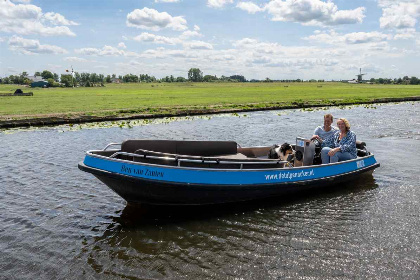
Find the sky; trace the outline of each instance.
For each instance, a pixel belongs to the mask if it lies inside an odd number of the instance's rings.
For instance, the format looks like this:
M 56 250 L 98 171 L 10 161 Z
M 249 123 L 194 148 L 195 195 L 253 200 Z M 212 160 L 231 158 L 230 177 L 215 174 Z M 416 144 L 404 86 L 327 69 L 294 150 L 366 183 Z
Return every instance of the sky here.
M 160 78 L 171 75 L 186 77 L 189 68 L 198 68 L 206 75 L 243 75 L 248 79 L 305 79 L 345 80 L 355 78 L 361 68 L 365 79 L 376 78 L 396 78 L 406 76 L 420 76 L 420 38 L 419 34 L 420 0 L 255 0 L 249 1 L 227 0 L 110 0 L 106 1 L 92 0 L 0 0 L 0 77 L 19 74 L 24 71 L 32 75 L 37 71 L 49 70 L 60 75 L 72 67 L 76 73 L 88 72 L 107 75 L 148 74 Z

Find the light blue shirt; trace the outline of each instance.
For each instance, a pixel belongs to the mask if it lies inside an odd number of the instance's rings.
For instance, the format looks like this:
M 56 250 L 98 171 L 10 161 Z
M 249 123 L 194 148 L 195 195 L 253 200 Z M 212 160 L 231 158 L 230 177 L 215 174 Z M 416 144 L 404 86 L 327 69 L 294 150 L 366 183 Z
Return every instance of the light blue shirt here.
M 338 128 L 331 126 L 331 130 L 327 132 L 327 131 L 324 130 L 324 126 L 319 126 L 315 129 L 314 134 L 314 135 L 318 135 L 323 141 L 328 138 L 332 136 L 337 130 L 338 132 Z

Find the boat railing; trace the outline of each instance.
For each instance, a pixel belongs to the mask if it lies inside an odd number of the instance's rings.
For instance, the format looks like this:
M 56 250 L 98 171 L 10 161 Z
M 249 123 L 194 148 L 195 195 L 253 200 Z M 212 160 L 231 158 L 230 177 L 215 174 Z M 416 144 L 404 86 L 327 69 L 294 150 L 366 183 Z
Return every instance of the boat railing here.
M 104 151 L 106 151 L 109 147 L 114 146 L 120 146 L 121 148 L 122 143 L 111 143 L 107 145 L 103 150 Z
M 134 158 L 147 159 L 151 159 L 165 161 L 171 161 L 176 162 L 179 167 L 181 167 L 181 163 L 218 164 L 223 165 L 239 165 L 239 169 L 243 169 L 244 165 L 274 165 L 285 164 L 289 161 L 274 160 L 250 161 L 245 161 L 238 159 L 237 160 L 233 159 L 227 160 L 222 158 L 214 157 L 216 158 L 202 157 L 200 159 L 186 158 L 181 158 L 184 156 L 188 157 L 188 155 L 163 156 L 159 156 L 149 155 L 147 153 L 141 154 L 131 153 L 118 151 L 111 155 L 110 158 L 116 158 L 119 156 L 124 156 L 133 157 L 134 162 Z

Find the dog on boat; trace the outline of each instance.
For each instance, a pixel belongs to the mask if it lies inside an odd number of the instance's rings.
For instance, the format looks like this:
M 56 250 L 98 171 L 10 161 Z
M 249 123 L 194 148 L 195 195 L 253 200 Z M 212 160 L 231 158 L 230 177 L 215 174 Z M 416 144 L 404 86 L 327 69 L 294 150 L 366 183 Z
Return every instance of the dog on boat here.
M 289 156 L 290 155 L 294 156 L 294 152 L 295 153 L 292 147 L 289 143 L 286 142 L 280 146 L 279 145 L 275 145 L 271 147 L 268 154 L 268 158 L 273 159 L 279 159 L 282 161 L 291 161 L 291 159 L 288 160 Z

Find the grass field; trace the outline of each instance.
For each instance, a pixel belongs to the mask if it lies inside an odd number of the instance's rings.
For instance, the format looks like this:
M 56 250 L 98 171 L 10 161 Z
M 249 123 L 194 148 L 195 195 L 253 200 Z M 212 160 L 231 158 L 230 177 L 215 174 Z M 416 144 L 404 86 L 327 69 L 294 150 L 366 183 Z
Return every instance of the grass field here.
M 30 97 L 0 97 L 0 120 L 60 116 L 68 117 L 84 115 L 93 116 L 117 116 L 135 114 L 168 114 L 183 111 L 200 110 L 204 112 L 231 108 L 240 109 L 278 107 L 305 103 L 306 105 L 325 104 L 356 103 L 381 98 L 420 96 L 420 86 L 406 85 L 384 85 L 362 84 L 332 83 L 326 83 L 167 83 L 143 84 L 108 84 L 104 87 L 56 88 L 24 88 L 14 85 L 0 85 L 0 93 L 13 93 L 15 89 L 20 88 L 25 92 L 33 91 L 34 95 Z

